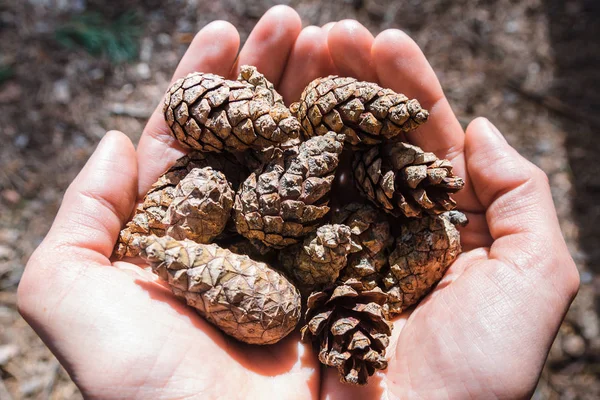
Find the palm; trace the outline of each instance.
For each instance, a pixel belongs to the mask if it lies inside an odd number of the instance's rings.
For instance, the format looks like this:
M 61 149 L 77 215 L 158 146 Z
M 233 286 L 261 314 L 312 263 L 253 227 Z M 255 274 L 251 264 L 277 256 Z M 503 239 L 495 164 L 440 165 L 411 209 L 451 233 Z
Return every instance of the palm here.
M 577 285 L 573 266 L 559 232 L 545 179 L 502 140 L 492 134 L 483 119 L 472 123 L 465 135 L 445 99 L 437 79 L 417 45 L 400 31 L 386 31 L 375 37 L 353 20 L 302 29 L 298 15 L 288 7 L 275 7 L 261 19 L 236 60 L 239 38 L 235 28 L 224 22 L 211 23 L 198 34 L 177 69 L 174 79 L 196 70 L 234 77 L 237 65 L 253 64 L 275 84 L 288 103 L 298 98 L 303 87 L 316 77 L 337 74 L 373 81 L 418 99 L 430 112 L 430 122 L 407 136 L 411 142 L 452 161 L 457 175 L 465 177 L 466 187 L 456 198 L 472 221 L 461 233 L 463 252 L 434 291 L 413 311 L 401 316 L 395 323 L 387 370 L 374 376 L 369 387 L 358 389 L 339 384 L 336 371 L 329 369 L 321 376 L 314 354 L 293 335 L 278 344 L 262 348 L 244 345 L 228 339 L 179 301 L 148 272 L 133 264 L 109 260 L 118 232 L 139 197 L 184 151 L 171 137 L 158 109 L 150 119 L 136 152 L 123 134 L 109 134 L 67 193 L 50 234 L 30 260 L 18 292 L 23 315 L 50 346 L 86 394 L 100 398 L 175 398 L 196 396 L 206 398 L 316 398 L 320 395 L 327 398 L 416 397 L 523 397 L 532 389 L 554 334 Z

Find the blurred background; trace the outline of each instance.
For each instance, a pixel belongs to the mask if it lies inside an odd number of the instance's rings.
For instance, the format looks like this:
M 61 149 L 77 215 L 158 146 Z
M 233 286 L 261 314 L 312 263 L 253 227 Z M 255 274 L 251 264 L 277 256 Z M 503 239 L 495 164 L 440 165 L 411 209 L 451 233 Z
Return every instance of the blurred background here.
M 16 309 L 16 289 L 26 261 L 50 227 L 64 191 L 108 129 L 119 129 L 137 141 L 148 116 L 161 98 L 176 64 L 196 32 L 212 20 L 225 19 L 237 26 L 244 41 L 260 16 L 276 2 L 265 0 L 1 0 L 0 11 L 0 399 L 78 399 L 82 396 L 54 357 L 22 319 Z M 504 132 L 509 142 L 548 174 L 563 232 L 581 274 L 581 289 L 556 339 L 534 399 L 600 399 L 600 173 L 595 157 L 600 154 L 600 141 L 595 136 L 600 129 L 600 1 L 592 0 L 291 0 L 282 2 L 296 8 L 307 26 L 354 17 L 376 34 L 387 28 L 402 28 L 417 41 L 432 64 L 463 126 L 478 115 L 488 117 Z

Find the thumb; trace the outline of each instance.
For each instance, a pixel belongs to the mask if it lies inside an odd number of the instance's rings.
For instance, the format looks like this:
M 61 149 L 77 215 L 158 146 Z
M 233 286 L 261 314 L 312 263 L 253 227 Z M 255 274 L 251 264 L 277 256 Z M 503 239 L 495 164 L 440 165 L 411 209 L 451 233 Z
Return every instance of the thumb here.
M 62 204 L 46 240 L 62 247 L 67 246 L 97 253 L 104 260 L 110 257 L 115 241 L 122 226 L 128 218 L 135 203 L 137 191 L 137 166 L 135 149 L 129 138 L 121 132 L 110 131 L 104 137 L 82 170 L 66 191 Z
M 548 280 L 563 298 L 572 298 L 576 293 L 579 282 L 577 271 L 562 236 L 553 202 L 547 177 L 543 171 L 524 158 L 513 148 L 509 145 L 497 128 L 484 118 L 478 118 L 469 125 L 466 132 L 465 147 L 467 169 L 477 197 L 486 210 L 486 218 L 490 232 L 494 242 L 490 250 L 490 257 L 502 261 L 530 277 L 538 276 L 539 279 Z
M 91 262 L 108 266 L 110 256 L 121 226 L 125 222 L 134 206 L 137 192 L 137 166 L 135 149 L 128 137 L 119 132 L 111 131 L 106 134 L 82 170 L 68 188 L 52 227 L 42 243 L 30 258 L 20 285 L 20 289 L 28 285 L 23 283 L 42 281 L 46 279 L 56 280 L 57 275 L 76 275 L 80 272 L 75 270 Z

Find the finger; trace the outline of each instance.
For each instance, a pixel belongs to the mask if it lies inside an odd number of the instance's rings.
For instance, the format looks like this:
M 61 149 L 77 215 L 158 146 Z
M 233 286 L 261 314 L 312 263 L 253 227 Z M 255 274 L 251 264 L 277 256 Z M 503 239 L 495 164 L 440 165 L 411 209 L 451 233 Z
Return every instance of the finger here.
M 239 35 L 235 27 L 228 22 L 220 21 L 215 21 L 203 28 L 195 37 L 179 64 L 173 77 L 173 81 L 195 71 L 215 73 L 224 76 L 228 75 L 234 64 L 239 46 Z M 153 182 L 179 158 L 186 152 L 172 136 L 163 116 L 161 103 L 154 112 L 144 130 L 138 146 L 139 176 L 138 194 L 141 198 L 147 191 Z
M 279 90 L 286 101 L 290 102 L 298 99 L 302 91 L 310 82 L 316 78 L 333 74 L 336 72 L 332 62 L 327 44 L 327 35 L 322 28 L 314 26 L 308 26 L 302 30 L 295 43 L 289 58 L 287 65 L 279 86 Z
M 486 217 L 489 230 L 494 242 L 490 250 L 490 257 L 504 262 L 531 277 L 535 277 L 553 284 L 558 292 L 568 299 L 574 295 L 578 286 L 578 277 L 576 269 L 561 234 L 547 178 L 543 172 L 521 156 L 506 141 L 497 129 L 487 119 L 479 118 L 471 123 L 467 129 L 465 148 L 467 165 L 478 200 L 487 208 Z
M 365 27 L 355 20 L 344 20 L 335 24 L 328 33 L 328 44 L 330 53 L 333 61 L 340 75 L 345 76 L 351 76 L 361 80 L 375 82 L 377 78 L 376 72 L 372 62 L 371 53 L 371 48 L 373 43 L 374 37 Z
M 332 22 L 327 23 L 322 26 L 323 31 L 328 34 L 329 32 L 337 22 L 336 21 L 332 21 Z
M 372 58 L 377 61 L 375 67 L 380 84 L 418 100 L 424 108 L 428 109 L 430 114 L 429 121 L 416 130 L 407 134 L 409 141 L 427 151 L 434 152 L 438 157 L 450 159 L 458 176 L 467 178 L 463 152 L 464 144 L 464 133 L 443 92 L 440 84 L 432 68 L 423 53 L 415 42 L 401 30 L 391 29 L 380 33 L 374 41 L 372 49 Z M 455 196 L 461 208 L 470 211 L 481 211 L 482 209 L 470 185 L 469 179 L 465 179 L 466 183 L 465 188 Z
M 240 53 L 238 65 L 253 65 L 270 81 L 277 87 L 283 75 L 288 58 L 295 42 L 302 29 L 302 22 L 297 12 L 288 6 L 278 5 L 268 10 L 252 31 Z

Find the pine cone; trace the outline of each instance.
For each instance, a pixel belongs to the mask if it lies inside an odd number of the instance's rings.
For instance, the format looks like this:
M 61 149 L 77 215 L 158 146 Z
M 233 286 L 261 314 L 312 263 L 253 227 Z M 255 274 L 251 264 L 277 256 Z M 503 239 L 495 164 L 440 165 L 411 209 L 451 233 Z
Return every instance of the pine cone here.
M 264 99 L 270 104 L 279 104 L 284 105 L 283 98 L 275 89 L 273 84 L 267 80 L 265 76 L 258 71 L 256 67 L 248 65 L 244 65 L 240 67 L 240 73 L 238 77 L 238 81 L 245 82 L 253 86 L 255 94 L 254 99 Z
M 401 142 L 371 148 L 367 151 L 356 153 L 353 166 L 355 183 L 360 191 L 375 204 L 381 207 L 387 212 L 395 216 L 418 217 L 425 211 L 431 214 L 437 214 L 456 208 L 456 202 L 448 195 L 462 189 L 464 181 L 460 178 L 453 175 L 451 163 L 447 160 L 440 160 L 432 153 L 425 152 L 416 146 Z
M 141 239 L 140 243 L 142 250 L 141 256 L 149 262 L 153 270 L 159 277 L 168 282 L 173 293 L 177 296 L 185 299 L 187 304 L 195 309 L 205 318 L 227 334 L 241 341 L 252 344 L 273 344 L 292 332 L 299 320 L 301 311 L 301 299 L 298 290 L 281 274 L 263 263 L 254 261 L 248 257 L 237 255 L 215 245 L 198 244 L 189 240 L 178 241 L 167 236 L 161 238 L 150 236 Z
M 168 226 L 166 234 L 176 239 L 189 239 L 201 243 L 210 243 L 216 237 L 222 233 L 230 216 L 235 194 L 225 176 L 220 172 L 209 167 L 193 169 L 177 184 L 173 199 L 167 211 L 165 222 Z
M 366 289 L 372 289 L 376 287 L 383 287 L 383 274 L 388 266 L 388 257 L 389 249 L 393 242 L 393 238 L 390 232 L 390 225 L 386 215 L 382 212 L 367 204 L 351 203 L 332 215 L 332 222 L 349 225 L 352 235 L 352 240 L 362 248 L 359 252 L 349 255 L 347 267 L 342 272 L 341 280 L 356 279 L 361 281 Z
M 323 225 L 304 239 L 304 243 L 295 245 L 291 248 L 280 252 L 280 264 L 297 285 L 303 293 L 308 294 L 316 288 L 332 283 L 337 279 L 341 270 L 346 266 L 348 255 L 362 249 L 351 240 L 351 232 L 348 226 L 335 224 L 337 225 Z
M 404 133 L 415 129 L 420 125 L 427 121 L 429 114 L 427 110 L 422 109 L 417 100 L 410 100 L 402 94 L 398 94 L 389 89 L 383 89 L 374 83 L 357 81 L 353 78 L 330 76 L 325 78 L 319 78 L 310 83 L 301 95 L 301 101 L 293 104 L 290 108 L 293 113 L 301 123 L 307 137 L 322 135 L 330 131 L 345 134 L 347 142 L 353 145 L 371 145 L 380 143 L 385 140 L 395 138 Z
M 387 368 L 387 362 L 385 358 L 385 350 L 389 343 L 392 326 L 386 319 L 383 312 L 383 305 L 387 296 L 378 288 L 371 290 L 365 290 L 360 282 L 355 280 L 350 280 L 338 286 L 333 285 L 322 291 L 311 294 L 308 299 L 307 311 L 305 316 L 307 323 L 301 330 L 303 341 L 312 341 L 319 349 L 319 360 L 324 364 L 338 369 L 341 381 L 358 385 L 366 384 L 369 376 L 373 375 L 376 370 L 383 370 Z
M 168 91 L 163 108 L 165 119 L 174 137 L 183 144 L 196 150 L 218 152 L 224 151 L 237 152 L 249 149 L 258 150 L 285 142 L 298 136 L 301 128 L 299 123 L 282 103 L 270 102 L 264 96 L 255 94 L 255 87 L 245 81 L 231 81 L 216 75 L 196 72 L 175 82 Z
M 328 197 L 343 144 L 344 137 L 332 132 L 326 135 L 310 139 L 299 146 L 277 154 L 272 161 L 259 170 L 251 174 L 241 186 L 236 196 L 234 207 L 234 216 L 238 232 L 249 239 L 259 240 L 270 247 L 281 248 L 298 242 L 303 236 L 315 230 L 320 221 L 329 212 Z
M 116 257 L 121 258 L 125 256 L 132 257 L 139 255 L 139 249 L 135 243 L 140 235 L 151 235 L 164 236 L 167 226 L 165 219 L 168 208 L 173 200 L 177 184 L 194 168 L 204 168 L 209 166 L 216 170 L 223 172 L 235 190 L 247 175 L 247 170 L 231 156 L 224 154 L 217 154 L 192 152 L 177 160 L 173 166 L 154 183 L 144 198 L 143 202 L 136 207 L 135 214 L 120 233 L 114 253 Z
M 277 259 L 274 249 L 265 245 L 261 242 L 256 240 L 250 240 L 237 234 L 235 237 L 222 240 L 215 241 L 216 244 L 223 248 L 227 249 L 233 253 L 240 255 L 246 255 L 252 259 L 258 261 L 269 263 L 269 262 Z
M 424 297 L 443 276 L 449 267 L 461 252 L 460 235 L 451 221 L 451 215 L 445 213 L 437 216 L 426 216 L 420 219 L 408 220 L 401 228 L 401 234 L 396 240 L 394 248 L 389 257 L 390 270 L 384 281 L 387 289 L 388 299 L 386 310 L 390 315 L 398 314 Z

